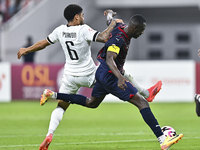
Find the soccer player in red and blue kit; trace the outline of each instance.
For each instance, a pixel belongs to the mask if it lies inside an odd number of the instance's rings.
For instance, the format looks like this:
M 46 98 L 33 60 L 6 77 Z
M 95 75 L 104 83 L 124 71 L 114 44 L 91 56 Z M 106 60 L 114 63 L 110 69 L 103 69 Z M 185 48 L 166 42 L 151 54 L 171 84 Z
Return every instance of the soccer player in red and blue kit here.
M 96 77 L 96 82 L 93 89 L 91 99 L 81 95 L 74 95 L 58 93 L 52 91 L 45 94 L 46 99 L 43 103 L 53 98 L 61 99 L 65 101 L 74 104 L 78 104 L 90 108 L 97 108 L 103 100 L 107 94 L 111 93 L 117 97 L 121 100 L 126 101 L 136 106 L 139 110 L 143 118 L 146 123 L 151 129 L 157 138 L 160 143 L 161 150 L 166 150 L 174 144 L 178 142 L 183 136 L 183 134 L 180 134 L 173 137 L 168 137 L 170 136 L 165 137 L 162 132 L 159 124 L 151 111 L 149 104 L 145 98 L 139 94 L 137 89 L 123 76 L 124 71 L 123 68 L 128 51 L 129 46 L 131 38 L 137 39 L 144 31 L 146 26 L 146 22 L 144 18 L 140 15 L 135 15 L 130 18 L 128 25 L 122 24 L 117 24 L 113 31 L 111 33 L 109 40 L 105 44 L 105 45 L 99 52 L 97 58 L 101 63 L 96 72 L 95 79 Z
M 120 99 L 126 101 L 127 101 L 131 98 L 138 92 L 136 88 L 129 82 L 123 77 L 121 77 L 124 71 L 123 68 L 127 54 L 129 45 L 130 43 L 130 39 L 127 35 L 123 30 L 126 26 L 123 24 L 117 24 L 115 29 L 111 32 L 110 39 L 106 42 L 104 47 L 99 51 L 97 58 L 101 64 L 100 65 L 96 72 L 96 79 L 97 81 L 93 89 L 92 96 L 97 97 L 101 97 L 102 95 L 106 95 L 110 93 L 116 96 Z M 111 61 L 110 59 L 106 59 L 107 55 L 107 53 L 113 54 L 115 55 L 109 55 L 107 56 L 111 56 Z M 110 60 L 110 67 L 106 62 Z

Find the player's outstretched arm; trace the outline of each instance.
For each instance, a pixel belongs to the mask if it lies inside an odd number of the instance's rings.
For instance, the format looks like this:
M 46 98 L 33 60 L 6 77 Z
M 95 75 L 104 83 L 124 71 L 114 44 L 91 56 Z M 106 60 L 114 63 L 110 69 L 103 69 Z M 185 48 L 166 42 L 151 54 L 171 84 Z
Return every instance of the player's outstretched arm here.
M 20 48 L 20 49 L 17 54 L 18 58 L 19 60 L 23 54 L 24 55 L 25 55 L 31 52 L 33 52 L 38 51 L 43 49 L 47 46 L 50 45 L 48 41 L 45 39 L 40 41 L 39 41 L 33 45 L 27 48 Z
M 98 34 L 96 41 L 99 42 L 103 42 L 103 43 L 107 42 L 107 41 L 109 38 L 110 32 L 113 30 L 117 23 L 123 23 L 123 20 L 121 19 L 113 19 L 111 23 L 110 24 L 107 29 L 106 29 L 102 32 Z

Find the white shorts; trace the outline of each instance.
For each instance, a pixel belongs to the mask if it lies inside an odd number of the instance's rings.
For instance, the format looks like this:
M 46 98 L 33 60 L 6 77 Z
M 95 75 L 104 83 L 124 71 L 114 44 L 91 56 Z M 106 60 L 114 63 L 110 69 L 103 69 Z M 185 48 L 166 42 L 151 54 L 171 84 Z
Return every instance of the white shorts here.
M 78 94 L 77 93 L 80 88 L 81 87 L 85 87 L 92 88 L 94 86 L 95 82 L 95 74 L 96 70 L 93 70 L 95 71 L 91 74 L 86 76 L 76 76 L 68 75 L 64 74 L 62 78 L 62 81 L 61 86 L 59 90 L 60 93 L 74 94 Z

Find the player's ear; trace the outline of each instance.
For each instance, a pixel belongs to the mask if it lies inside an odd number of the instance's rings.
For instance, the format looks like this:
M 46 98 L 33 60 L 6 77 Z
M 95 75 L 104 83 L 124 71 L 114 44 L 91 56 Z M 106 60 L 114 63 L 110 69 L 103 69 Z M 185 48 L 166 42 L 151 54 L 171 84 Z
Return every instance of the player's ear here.
M 74 17 L 75 20 L 78 20 L 80 16 L 78 15 L 80 14 L 76 14 Z

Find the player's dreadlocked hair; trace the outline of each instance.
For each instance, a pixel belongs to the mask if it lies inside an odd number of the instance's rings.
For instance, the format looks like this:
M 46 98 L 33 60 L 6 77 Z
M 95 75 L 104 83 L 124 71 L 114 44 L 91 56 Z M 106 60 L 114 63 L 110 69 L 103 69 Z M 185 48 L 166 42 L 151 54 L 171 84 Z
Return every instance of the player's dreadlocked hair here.
M 73 4 L 71 4 L 67 6 L 64 11 L 64 16 L 65 18 L 68 22 L 73 21 L 74 17 L 76 14 L 80 14 L 83 10 L 79 5 Z

